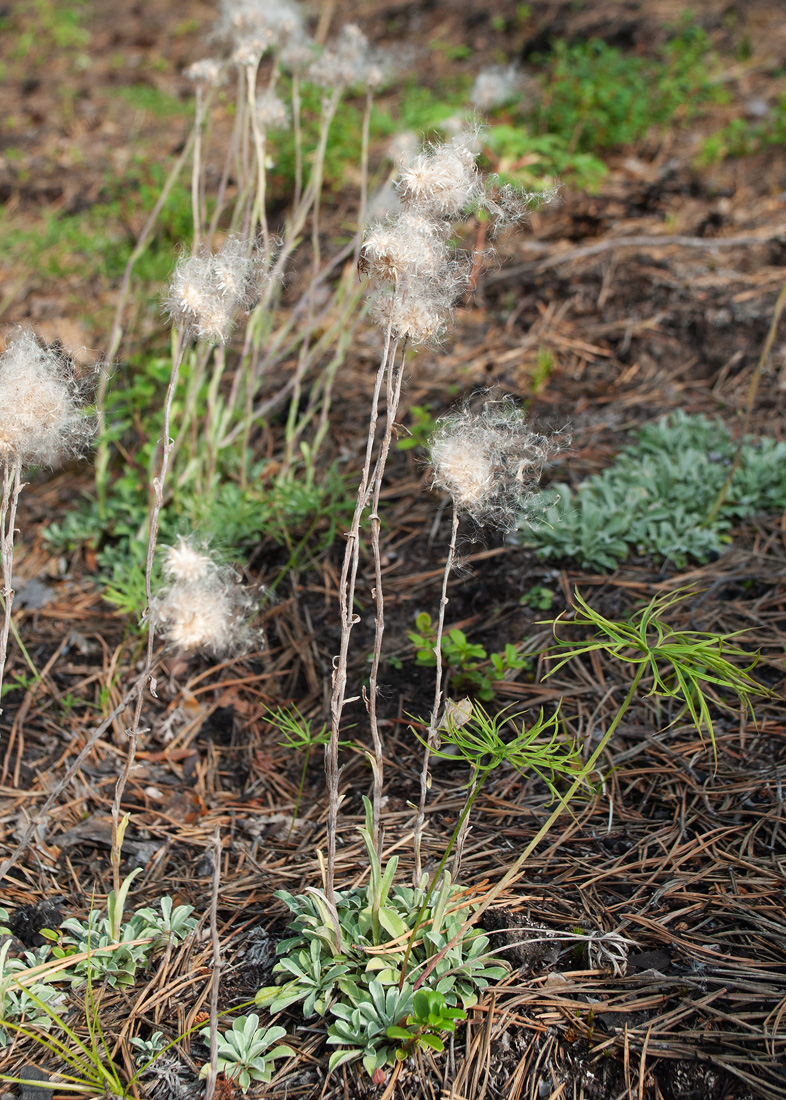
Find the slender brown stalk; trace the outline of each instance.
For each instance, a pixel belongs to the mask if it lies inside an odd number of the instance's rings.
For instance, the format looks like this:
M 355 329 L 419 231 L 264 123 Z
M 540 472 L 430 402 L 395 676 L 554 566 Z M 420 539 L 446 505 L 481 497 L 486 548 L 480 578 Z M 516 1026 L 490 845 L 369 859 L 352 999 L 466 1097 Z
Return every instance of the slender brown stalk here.
M 11 627 L 14 592 L 12 584 L 13 576 L 14 544 L 15 523 L 19 496 L 22 488 L 21 475 L 21 461 L 17 458 L 10 462 L 7 457 L 3 464 L 3 484 L 2 503 L 0 507 L 0 554 L 2 558 L 3 600 L 4 610 L 3 625 L 0 634 L 0 701 L 2 697 L 2 689 L 8 642 Z
M 358 230 L 355 248 L 355 268 L 358 265 L 368 202 L 368 171 L 370 128 L 370 120 L 373 102 L 373 92 L 368 88 L 366 98 L 362 129 L 361 170 L 360 201 L 358 219 Z
M 415 859 L 414 884 L 419 886 L 422 876 L 422 858 L 421 853 L 422 835 L 425 818 L 425 809 L 429 784 L 429 767 L 431 750 L 437 744 L 440 711 L 442 698 L 443 665 L 441 645 L 444 631 L 445 611 L 448 601 L 447 590 L 449 578 L 454 563 L 459 522 L 459 512 L 454 502 L 450 544 L 443 574 L 443 579 L 434 652 L 436 661 L 435 684 L 435 692 L 424 751 L 420 782 L 420 799 L 414 834 L 414 851 Z
M 363 512 L 368 502 L 371 488 L 372 457 L 377 428 L 381 392 L 390 364 L 396 361 L 397 342 L 391 340 L 391 324 L 387 325 L 382 358 L 376 376 L 370 416 L 365 458 L 352 521 L 348 534 L 339 586 L 339 605 L 341 621 L 340 653 L 334 659 L 331 705 L 331 736 L 325 751 L 326 780 L 328 789 L 327 856 L 325 892 L 330 904 L 335 904 L 334 884 L 335 876 L 336 838 L 339 803 L 339 786 L 338 747 L 343 709 L 347 702 L 346 691 L 349 645 L 352 629 L 359 619 L 354 610 L 355 589 L 359 564 L 359 532 Z
M 196 105 L 194 131 L 194 153 L 192 165 L 192 182 L 191 191 L 193 230 L 192 253 L 196 254 L 200 246 L 203 220 L 200 196 L 201 186 L 201 157 L 202 129 L 204 117 L 204 93 L 201 84 L 197 83 L 195 90 L 196 100 Z
M 221 960 L 217 916 L 221 869 L 222 851 L 220 833 L 220 828 L 216 826 L 213 841 L 213 875 L 210 914 L 210 926 L 213 968 L 211 979 L 210 1016 L 210 1072 L 207 1079 L 205 1094 L 205 1100 L 212 1100 L 215 1088 L 218 1069 L 218 1004 L 220 984 Z
M 381 562 L 379 505 L 382 479 L 388 456 L 399 403 L 405 363 L 405 343 L 397 369 L 393 357 L 388 374 L 386 420 L 385 432 L 381 442 L 373 484 L 372 506 L 369 518 L 375 576 L 374 595 L 376 610 L 374 643 L 368 693 L 366 700 L 374 749 L 373 818 L 373 840 L 376 851 L 380 850 L 381 808 L 384 762 L 383 745 L 379 730 L 376 706 L 378 686 L 378 678 L 384 629 L 384 599 Z

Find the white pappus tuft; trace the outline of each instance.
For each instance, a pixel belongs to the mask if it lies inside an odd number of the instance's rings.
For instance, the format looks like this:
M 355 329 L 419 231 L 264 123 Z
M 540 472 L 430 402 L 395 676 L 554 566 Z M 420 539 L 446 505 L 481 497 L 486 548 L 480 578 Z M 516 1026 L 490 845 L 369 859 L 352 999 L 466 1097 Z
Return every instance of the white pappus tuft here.
M 185 330 L 188 336 L 212 342 L 226 343 L 230 336 L 236 313 L 251 307 L 258 298 L 261 280 L 268 265 L 255 247 L 241 238 L 230 237 L 215 255 L 206 251 L 181 259 L 175 268 L 164 306 L 174 322 Z
M 242 584 L 239 576 L 231 567 L 217 564 L 207 551 L 196 549 L 189 539 L 181 539 L 177 545 L 168 548 L 164 565 L 167 582 L 155 597 L 150 610 L 151 620 L 173 648 L 183 651 L 204 649 L 219 657 L 241 655 L 261 640 L 261 632 L 253 629 L 249 623 L 258 603 L 252 592 Z
M 563 437 L 541 435 L 531 430 L 522 411 L 507 399 L 486 401 L 480 412 L 474 412 L 467 406 L 441 419 L 428 445 L 433 474 L 433 486 L 450 494 L 457 509 L 469 515 L 481 524 L 490 524 L 510 531 L 519 521 L 528 499 L 532 496 L 546 461 L 560 451 L 568 441 Z
M 470 95 L 470 100 L 475 108 L 481 111 L 488 111 L 510 102 L 518 96 L 524 84 L 524 78 L 520 69 L 515 64 L 505 66 L 492 66 L 480 70 L 473 85 Z
M 23 466 L 55 466 L 67 458 L 81 453 L 91 440 L 95 431 L 95 419 L 85 414 L 84 409 L 91 397 L 92 379 L 77 379 L 71 359 L 58 350 L 42 345 L 31 330 L 20 328 L 8 342 L 6 349 L 0 357 L 0 460 L 7 468 L 17 463 Z M 93 368 L 92 375 L 96 377 L 98 368 Z

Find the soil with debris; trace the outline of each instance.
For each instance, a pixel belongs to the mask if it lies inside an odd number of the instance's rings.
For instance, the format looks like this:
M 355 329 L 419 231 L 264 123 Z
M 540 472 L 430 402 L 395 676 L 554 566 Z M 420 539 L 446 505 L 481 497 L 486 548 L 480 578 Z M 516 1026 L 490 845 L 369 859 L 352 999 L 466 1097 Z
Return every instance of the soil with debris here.
M 690 585 L 700 594 L 674 612 L 676 628 L 737 634 L 736 644 L 760 653 L 755 675 L 775 693 L 749 716 L 719 712 L 716 723 L 717 761 L 694 729 L 652 697 L 639 699 L 606 751 L 603 786 L 541 844 L 518 882 L 483 921 L 513 963 L 509 977 L 484 996 L 441 1058 L 422 1052 L 399 1074 L 395 1096 L 476 1100 L 742 1100 L 786 1097 L 786 1010 L 784 633 L 786 629 L 786 521 L 768 514 L 734 530 L 731 547 L 716 561 L 679 571 L 640 557 L 609 575 L 587 574 L 569 562 L 551 564 L 492 534 L 462 529 L 461 566 L 451 577 L 447 622 L 493 652 L 524 639 L 536 655 L 551 637 L 540 621 L 568 608 L 575 588 L 602 613 L 618 618 L 651 596 Z M 437 417 L 462 393 L 489 387 L 526 398 L 535 425 L 571 426 L 572 452 L 560 475 L 574 483 L 606 466 L 636 425 L 678 408 L 740 425 L 784 277 L 786 206 L 783 147 L 700 170 L 693 166 L 698 130 L 720 127 L 735 109 L 727 104 L 691 127 L 609 155 L 610 172 L 595 195 L 564 188 L 560 205 L 533 216 L 530 231 L 501 241 L 502 264 L 482 274 L 445 347 L 413 360 L 402 410 L 428 403 Z M 143 868 L 132 889 L 135 906 L 167 894 L 204 914 L 212 885 L 214 831 L 221 834 L 222 1008 L 247 1000 L 267 981 L 285 914 L 273 891 L 299 892 L 320 880 L 316 849 L 324 848 L 326 803 L 321 762 L 313 759 L 295 829 L 289 831 L 300 767 L 265 718 L 266 710 L 294 700 L 304 714 L 325 716 L 339 632 L 337 585 L 344 545 L 341 539 L 281 588 L 264 614 L 268 647 L 260 657 L 226 663 L 165 656 L 122 808 L 132 816 L 123 844 L 123 872 Z M 91 486 L 91 471 L 75 468 L 35 479 L 21 497 L 14 624 L 39 675 L 5 697 L 0 734 L 0 860 L 12 855 L 31 820 L 35 838 L 5 877 L 0 902 L 14 913 L 15 950 L 41 943 L 40 929 L 88 911 L 110 888 L 111 803 L 131 716 L 120 712 L 52 807 L 40 810 L 101 716 L 110 713 L 139 666 L 142 643 L 97 591 L 90 548 L 57 559 L 42 538 L 43 527 Z M 28 229 L 106 200 L 107 172 L 142 187 L 133 142 L 159 148 L 168 162 L 182 146 L 187 122 L 129 106 L 116 89 L 139 81 L 184 100 L 183 67 L 197 57 L 216 12 L 206 1 L 89 6 L 90 53 L 81 69 L 57 58 L 22 77 L 11 40 L 2 45 L 11 79 L 1 88 L 0 191 L 7 218 Z M 431 672 L 416 665 L 409 633 L 420 610 L 436 614 L 450 527 L 413 451 L 394 452 L 384 495 L 386 633 L 382 711 L 386 758 L 385 843 L 397 847 L 405 876 L 421 762 L 409 719 L 430 708 Z M 461 1 L 382 3 L 355 0 L 321 9 L 323 30 L 354 17 L 373 41 L 394 46 L 437 40 L 472 46 L 472 61 L 416 50 L 411 63 L 423 82 L 436 82 L 450 65 L 473 70 L 513 48 L 490 16 L 511 14 L 517 5 L 500 2 L 493 12 Z M 46 339 L 99 350 L 106 345 L 119 279 L 100 265 L 88 285 L 38 267 L 34 254 L 12 266 L 0 256 L 0 310 L 4 323 L 32 323 Z M 479 895 L 500 877 L 545 818 L 541 782 L 504 771 L 490 779 L 477 804 L 463 859 L 463 881 Z M 175 1038 L 208 1006 L 212 948 L 202 937 L 126 990 L 104 990 L 101 1012 L 111 1035 L 133 1019 Z M 587 746 L 611 721 L 629 686 L 618 666 L 598 656 L 569 664 L 544 681 L 545 659 L 494 685 L 495 703 L 529 714 L 562 698 Z M 514 45 L 523 62 L 557 35 L 649 50 L 681 12 L 674 0 L 590 4 L 535 0 L 527 37 Z M 770 62 L 786 51 L 783 9 L 771 0 L 703 0 L 694 13 L 719 51 L 743 35 L 762 64 L 740 76 L 736 97 L 775 99 L 783 90 Z M 328 1076 L 324 1035 L 292 1013 L 281 1017 L 299 1059 L 254 1095 L 335 1098 L 391 1095 L 351 1067 Z M 335 453 L 361 456 L 376 334 L 363 335 L 336 387 Z M 339 881 L 355 881 L 366 866 L 357 827 L 371 778 L 358 751 L 344 767 Z M 425 855 L 435 867 L 462 804 L 466 769 L 444 761 L 435 765 Z M 755 395 L 752 428 L 784 438 L 786 348 L 778 332 Z M 207 1055 L 197 1045 L 139 1090 L 157 1100 L 200 1092 L 192 1069 Z M 370 572 L 362 577 L 354 673 L 360 682 L 373 631 Z M 248 568 L 255 580 L 284 558 L 280 548 L 262 543 Z M 326 205 L 326 237 L 349 217 L 337 193 Z M 162 340 L 146 313 L 132 336 L 140 350 Z M 520 599 L 538 584 L 556 594 L 547 614 Z M 121 211 L 129 241 L 142 229 L 131 192 Z M 27 669 L 25 654 L 12 642 L 5 682 Z M 627 942 L 622 963 L 600 945 L 611 931 Z M 365 714 L 360 701 L 347 709 L 360 738 Z M 532 395 L 545 349 L 553 368 Z M 0 1059 L 0 1072 L 19 1071 L 13 1051 Z

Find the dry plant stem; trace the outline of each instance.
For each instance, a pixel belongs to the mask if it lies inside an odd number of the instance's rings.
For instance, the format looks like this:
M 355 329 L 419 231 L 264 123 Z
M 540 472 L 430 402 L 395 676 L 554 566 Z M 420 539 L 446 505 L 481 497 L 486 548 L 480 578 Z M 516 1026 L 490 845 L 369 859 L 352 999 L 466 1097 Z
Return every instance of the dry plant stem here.
M 373 484 L 372 508 L 369 518 L 375 577 L 374 596 L 376 609 L 374 642 L 368 692 L 366 702 L 374 750 L 373 787 L 373 842 L 376 850 L 380 851 L 381 806 L 384 763 L 383 745 L 379 730 L 376 706 L 378 690 L 378 677 L 384 631 L 384 598 L 381 559 L 379 506 L 382 478 L 389 452 L 399 402 L 404 371 L 406 347 L 406 342 L 402 348 L 399 366 L 396 370 L 395 353 L 391 358 L 390 367 L 387 373 L 386 422 L 384 435 L 381 442 Z
M 443 956 L 459 941 L 500 894 L 518 878 L 529 857 L 551 828 L 577 791 L 594 769 L 596 764 L 632 702 L 638 690 L 646 665 L 642 662 L 638 667 L 630 688 L 620 708 L 608 729 L 566 793 L 560 797 L 556 807 L 503 877 L 484 897 L 475 909 L 471 918 L 465 922 L 450 942 L 431 959 L 415 985 L 419 986 L 424 982 Z
M 452 873 L 451 871 L 453 881 L 457 883 L 460 873 L 464 846 L 469 829 L 469 815 L 465 814 L 461 823 L 456 837 Z M 471 805 L 477 792 L 478 781 L 476 779 L 470 786 L 468 797 Z
M 443 663 L 441 645 L 444 631 L 445 611 L 448 601 L 447 590 L 449 578 L 454 564 L 459 520 L 459 512 L 454 503 L 450 544 L 443 574 L 443 580 L 434 651 L 436 662 L 434 700 L 430 717 L 420 779 L 420 799 L 414 833 L 414 854 L 415 858 L 414 885 L 419 885 L 422 875 L 422 859 L 421 854 L 422 834 L 425 821 L 425 812 L 429 783 L 429 769 L 431 749 L 436 745 L 442 696 Z
M 233 161 L 236 161 L 239 141 L 239 128 L 240 114 L 236 111 L 234 124 L 223 166 L 222 172 L 217 191 L 215 208 L 208 229 L 206 243 L 210 247 L 225 205 L 225 198 Z
M 731 488 L 733 478 L 738 468 L 743 446 L 749 431 L 752 412 L 762 373 L 774 343 L 781 315 L 786 304 L 786 285 L 783 286 L 776 301 L 768 334 L 756 367 L 751 377 L 748 390 L 744 420 L 733 460 L 726 479 L 706 520 L 706 524 L 710 525 L 716 518 Z
M 194 153 L 192 165 L 192 179 L 191 188 L 193 231 L 192 254 L 196 254 L 201 243 L 202 219 L 200 196 L 202 130 L 204 118 L 204 94 L 202 86 L 197 83 L 195 91 L 196 101 L 194 131 Z
M 222 851 L 220 833 L 220 829 L 217 825 L 213 840 L 213 873 L 210 918 L 210 926 L 213 969 L 211 979 L 210 1018 L 210 1072 L 207 1082 L 204 1100 L 212 1100 L 217 1077 L 218 1049 L 217 1043 L 218 1031 L 218 1006 L 220 983 L 221 962 L 217 915 L 221 870 Z
M 130 289 L 131 276 L 136 262 L 144 252 L 159 215 L 192 150 L 196 135 L 195 127 L 191 132 L 181 153 L 171 170 L 169 175 L 155 204 L 143 227 L 136 244 L 127 262 L 120 287 L 106 359 L 111 364 L 120 346 L 123 334 L 122 321 Z M 102 411 L 109 376 L 102 375 L 100 381 L 97 402 L 99 415 Z
M 174 442 L 170 437 L 171 410 L 178 380 L 179 371 L 186 345 L 185 334 L 181 332 L 178 335 L 171 373 L 165 400 L 162 430 L 162 449 L 161 462 L 158 476 L 153 481 L 153 489 L 154 497 L 151 512 L 145 574 L 145 589 L 148 614 L 152 603 L 152 574 L 155 556 L 160 513 L 163 506 L 165 482 L 171 453 L 174 447 Z M 155 630 L 152 622 L 148 620 L 147 664 L 152 667 Z M 138 714 L 133 729 L 134 734 L 138 729 Z M 141 710 L 141 695 L 137 710 Z
M 15 523 L 19 496 L 22 488 L 21 477 L 21 463 L 18 458 L 11 463 L 6 459 L 3 464 L 3 486 L 2 503 L 0 507 L 0 553 L 2 557 L 3 597 L 3 623 L 0 635 L 0 701 L 2 697 L 2 688 L 9 636 L 11 627 L 14 592 L 12 585 L 13 573 Z
M 358 619 L 354 612 L 354 599 L 359 559 L 359 531 L 363 511 L 368 501 L 374 443 L 376 436 L 379 401 L 389 362 L 396 359 L 397 343 L 391 341 L 392 325 L 388 323 L 382 357 L 375 381 L 369 425 L 365 458 L 352 521 L 348 534 L 339 586 L 339 603 L 341 622 L 340 654 L 334 659 L 331 705 L 331 735 L 325 751 L 326 784 L 328 789 L 327 860 L 325 880 L 325 892 L 330 905 L 335 903 L 334 891 L 337 823 L 339 803 L 339 783 L 338 746 L 343 709 L 345 704 L 349 645 L 352 629 Z
M 16 848 L 0 867 L 0 883 L 30 844 L 39 825 L 46 820 L 46 816 L 62 792 L 77 773 L 97 742 L 112 725 L 116 719 L 136 697 L 142 690 L 153 670 L 153 666 L 147 665 L 114 709 L 109 714 L 91 733 L 81 750 L 68 767 L 62 777 L 48 795 L 43 805 L 34 817 L 29 822 Z
M 294 73 L 292 77 L 292 106 L 294 139 L 295 171 L 293 207 L 297 209 L 302 193 L 303 169 L 303 152 L 301 106 L 300 81 L 298 74 Z
M 115 899 L 119 898 L 121 886 L 120 867 L 122 852 L 122 845 L 120 835 L 122 797 L 134 762 L 141 714 L 141 707 L 144 693 L 140 691 L 136 702 L 132 727 L 127 733 L 129 744 L 125 763 L 122 771 L 116 782 L 111 812 L 112 824 L 111 862 Z
M 358 232 L 355 247 L 354 262 L 356 269 L 359 261 L 368 200 L 368 170 L 370 127 L 370 120 L 373 102 L 373 96 L 371 90 L 367 90 L 362 129 L 361 171 L 360 200 L 358 219 Z
M 261 227 L 265 252 L 269 250 L 270 239 L 266 215 L 266 131 L 260 127 L 255 102 L 257 67 L 248 65 L 246 69 L 248 106 L 255 148 L 257 172 L 256 189 L 251 217 L 251 226 L 254 231 L 258 220 Z

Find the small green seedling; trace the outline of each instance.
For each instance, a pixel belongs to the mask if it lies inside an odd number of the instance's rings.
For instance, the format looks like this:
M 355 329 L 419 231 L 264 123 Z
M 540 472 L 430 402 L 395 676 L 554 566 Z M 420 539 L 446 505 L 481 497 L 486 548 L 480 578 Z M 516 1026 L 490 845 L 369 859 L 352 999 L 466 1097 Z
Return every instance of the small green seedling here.
M 413 1012 L 406 1017 L 405 1024 L 388 1027 L 387 1037 L 401 1040 L 396 1052 L 397 1061 L 404 1061 L 420 1047 L 425 1046 L 439 1053 L 444 1050 L 444 1042 L 441 1036 L 443 1032 L 454 1032 L 458 1021 L 466 1020 L 468 1014 L 461 1009 L 449 1007 L 443 995 L 437 990 L 420 989 L 415 992 L 413 998 Z

